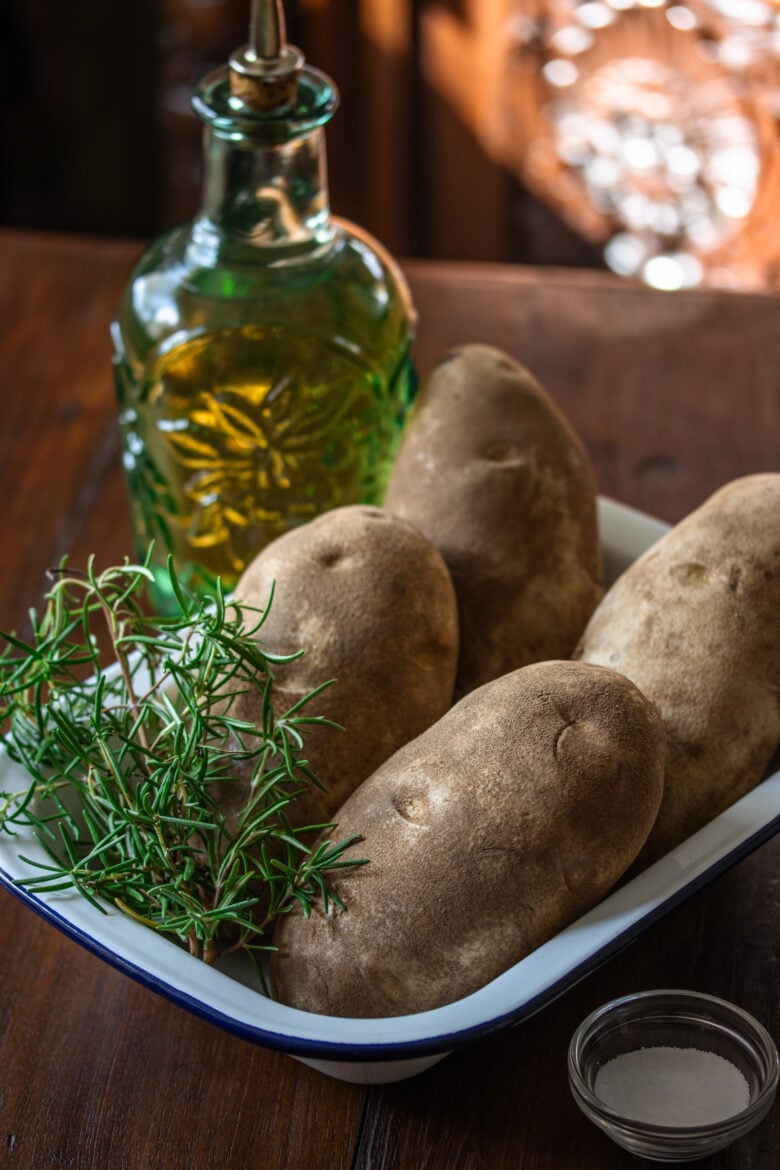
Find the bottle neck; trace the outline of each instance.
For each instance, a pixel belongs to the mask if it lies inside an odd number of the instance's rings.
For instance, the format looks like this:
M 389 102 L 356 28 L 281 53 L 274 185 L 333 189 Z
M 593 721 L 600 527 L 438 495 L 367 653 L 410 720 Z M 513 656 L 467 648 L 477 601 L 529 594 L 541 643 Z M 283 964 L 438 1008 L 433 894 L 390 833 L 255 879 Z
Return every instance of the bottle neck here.
M 224 258 L 227 252 L 234 258 L 273 263 L 310 255 L 328 246 L 333 237 L 328 196 L 324 127 L 317 126 L 304 135 L 280 142 L 260 142 L 247 136 L 226 137 L 207 125 L 204 140 L 204 184 L 202 209 L 195 222 L 193 236 L 196 247 L 213 258 Z

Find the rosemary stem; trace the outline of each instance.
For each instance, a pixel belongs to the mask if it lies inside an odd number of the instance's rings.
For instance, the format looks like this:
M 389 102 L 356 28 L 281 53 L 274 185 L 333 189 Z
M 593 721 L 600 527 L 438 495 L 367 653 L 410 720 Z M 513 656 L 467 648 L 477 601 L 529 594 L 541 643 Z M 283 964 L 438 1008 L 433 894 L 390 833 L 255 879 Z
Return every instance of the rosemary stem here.
M 119 665 L 129 702 L 129 708 L 132 715 L 136 718 L 140 713 L 140 705 L 135 690 L 127 656 L 123 645 L 120 645 L 119 631 L 114 614 L 101 592 L 98 592 L 98 601 L 102 610 L 111 642 L 115 658 Z M 149 745 L 145 727 L 142 722 L 138 725 L 138 739 L 143 748 L 148 751 Z
M 303 738 L 318 718 L 304 713 L 305 704 L 321 691 L 318 687 L 278 719 L 273 704 L 274 669 L 282 659 L 265 655 L 257 636 L 268 611 L 226 602 L 219 583 L 212 599 L 191 597 L 169 563 L 172 591 L 181 603 L 181 614 L 159 619 L 149 617 L 139 594 L 151 576 L 151 551 L 143 565 L 127 564 L 96 573 L 90 558 L 88 573 L 57 569 L 42 618 L 32 613 L 33 640 L 29 645 L 14 634 L 0 635 L 0 721 L 10 758 L 28 772 L 29 787 L 0 793 L 0 831 L 18 835 L 27 849 L 32 836 L 41 850 L 31 860 L 40 872 L 23 883 L 42 892 L 72 889 L 99 909 L 106 904 L 170 938 L 210 965 L 220 955 L 245 950 L 254 963 L 275 919 L 298 902 L 307 910 L 316 903 L 340 902 L 328 884 L 332 871 L 361 861 L 341 859 L 352 840 L 311 850 L 289 807 L 305 776 L 318 785 L 302 754 Z M 218 794 L 237 764 L 253 776 L 238 816 L 219 805 Z M 256 687 L 262 700 L 262 720 L 252 729 L 230 715 L 236 696 Z M 96 626 L 107 638 L 116 668 L 102 670 Z M 83 681 L 83 666 L 95 672 Z

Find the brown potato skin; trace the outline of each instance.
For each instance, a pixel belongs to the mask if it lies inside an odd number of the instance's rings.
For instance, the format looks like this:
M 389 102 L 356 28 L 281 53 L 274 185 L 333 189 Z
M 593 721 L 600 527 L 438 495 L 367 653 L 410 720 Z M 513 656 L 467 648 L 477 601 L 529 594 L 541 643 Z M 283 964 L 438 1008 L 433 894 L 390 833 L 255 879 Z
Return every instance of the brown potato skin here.
M 340 834 L 360 834 L 364 840 L 351 851 L 369 864 L 334 876 L 333 884 L 347 911 L 314 909 L 308 920 L 296 910 L 277 924 L 271 974 L 277 997 L 302 1010 L 338 1016 L 375 1017 L 420 1012 L 468 995 L 504 971 L 600 899 L 620 877 L 641 848 L 655 817 L 662 792 L 663 728 L 653 707 L 630 682 L 616 672 L 579 663 L 557 662 L 530 665 L 472 692 L 416 740 L 403 747 L 353 794 L 338 815 Z
M 469 345 L 454 351 L 432 370 L 415 403 L 388 484 L 384 506 L 415 524 L 440 549 L 453 577 L 460 615 L 461 645 L 456 692 L 459 696 L 487 681 L 532 662 L 569 657 L 604 589 L 597 523 L 595 477 L 585 449 L 548 394 L 523 366 L 498 349 L 482 345 Z
M 657 822 L 635 868 L 651 863 L 708 822 L 761 781 L 780 736 L 780 474 L 765 473 L 736 480 L 719 490 L 634 563 L 610 589 L 590 620 L 575 654 L 582 661 L 609 666 L 624 673 L 656 704 L 664 721 L 668 742 L 664 798 Z
M 274 668 L 274 709 L 277 717 L 317 686 L 331 678 L 337 681 L 305 708 L 305 714 L 325 716 L 346 730 L 314 727 L 306 732 L 303 755 L 329 792 L 312 789 L 288 807 L 287 813 L 296 825 L 325 823 L 353 790 L 390 755 L 440 717 L 452 703 L 458 640 L 456 603 L 450 576 L 438 551 L 410 524 L 375 507 L 357 505 L 334 509 L 270 543 L 247 568 L 236 586 L 235 597 L 262 610 L 276 582 L 270 613 L 258 634 L 265 650 L 283 654 L 305 651 L 294 663 Z M 230 713 L 238 718 L 260 722 L 261 694 L 238 695 Z M 222 784 L 219 796 L 224 808 L 245 803 L 245 784 Z

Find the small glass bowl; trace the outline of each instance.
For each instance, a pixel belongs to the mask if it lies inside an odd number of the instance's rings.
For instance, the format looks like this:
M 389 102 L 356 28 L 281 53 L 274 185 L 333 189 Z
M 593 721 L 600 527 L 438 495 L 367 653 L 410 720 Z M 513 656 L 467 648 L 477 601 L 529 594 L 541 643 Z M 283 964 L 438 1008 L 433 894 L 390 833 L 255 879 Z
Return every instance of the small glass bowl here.
M 575 1101 L 585 1114 L 620 1146 L 637 1155 L 654 1161 L 681 1162 L 707 1157 L 750 1131 L 765 1117 L 775 1099 L 780 1071 L 777 1048 L 767 1030 L 756 1020 L 736 1005 L 706 994 L 677 990 L 656 990 L 627 996 L 602 1005 L 582 1022 L 572 1037 L 568 1057 L 569 1082 Z M 745 1077 L 749 1090 L 749 1103 L 742 1111 L 725 1119 L 698 1126 L 665 1126 L 628 1118 L 613 1110 L 593 1092 L 599 1068 L 619 1055 L 639 1049 L 660 1046 L 706 1050 L 729 1060 Z

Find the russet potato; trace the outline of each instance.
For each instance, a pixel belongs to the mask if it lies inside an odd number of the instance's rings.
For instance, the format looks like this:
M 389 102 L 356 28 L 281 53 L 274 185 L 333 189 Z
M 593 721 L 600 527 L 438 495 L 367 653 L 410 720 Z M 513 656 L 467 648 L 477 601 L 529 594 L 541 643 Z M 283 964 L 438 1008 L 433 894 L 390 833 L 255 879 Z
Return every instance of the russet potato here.
M 435 724 L 392 756 L 353 794 L 338 813 L 338 837 L 357 833 L 362 839 L 351 855 L 369 858 L 368 863 L 333 876 L 332 886 L 347 909 L 315 907 L 307 919 L 298 909 L 280 920 L 274 935 L 272 978 L 277 998 L 299 1009 L 337 1016 L 374 1017 L 420 1012 L 468 995 L 520 960 L 604 896 L 637 855 L 654 821 L 662 793 L 663 729 L 654 707 L 620 673 L 580 663 L 554 662 L 528 666 L 471 692 Z
M 629 677 L 658 708 L 665 725 L 668 743 L 664 795 L 658 820 L 636 866 L 645 865 L 670 850 L 758 784 L 780 740 L 780 473 L 746 476 L 723 487 L 636 561 L 614 584 L 592 616 L 575 654 L 582 661 L 611 667 Z
M 429 375 L 411 412 L 385 497 L 385 507 L 415 524 L 440 550 L 452 574 L 458 601 L 461 645 L 456 692 L 459 696 L 487 681 L 532 662 L 569 657 L 603 589 L 594 474 L 584 447 L 548 394 L 525 368 L 503 352 L 485 345 L 467 345 L 449 355 Z
M 288 807 L 288 814 L 297 825 L 327 822 L 353 789 L 398 748 L 438 719 L 452 703 L 458 640 L 456 604 L 451 580 L 440 554 L 411 524 L 378 508 L 358 505 L 336 508 L 276 539 L 253 560 L 237 583 L 235 594 L 243 602 L 263 610 L 275 585 L 272 606 L 258 635 L 266 651 L 287 655 L 303 649 L 302 657 L 274 669 L 273 704 L 278 717 L 324 681 L 337 680 L 304 708 L 304 714 L 327 717 L 345 730 L 314 726 L 306 733 L 303 755 L 328 792 L 312 789 Z M 261 722 L 262 694 L 253 692 L 238 695 L 230 711 L 236 718 Z M 219 794 L 223 806 L 240 807 L 247 797 L 242 782 L 226 782 Z

